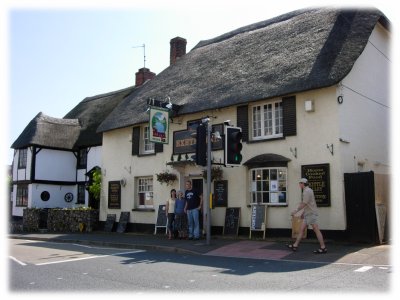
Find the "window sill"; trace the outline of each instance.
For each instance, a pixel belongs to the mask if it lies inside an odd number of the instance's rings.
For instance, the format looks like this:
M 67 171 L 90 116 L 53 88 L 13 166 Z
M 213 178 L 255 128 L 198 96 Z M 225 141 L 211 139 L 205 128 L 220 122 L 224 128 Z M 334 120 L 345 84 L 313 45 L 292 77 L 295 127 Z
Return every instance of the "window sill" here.
M 259 205 L 262 205 L 270 207 L 288 207 L 288 204 L 286 203 L 260 203 Z M 253 205 L 257 205 L 259 204 L 257 203 L 251 203 L 253 204 L 248 204 L 247 207 L 251 207 Z
M 258 139 L 253 139 L 248 141 L 247 143 L 250 144 L 255 143 L 266 142 L 279 140 L 283 140 L 286 138 L 283 136 L 281 137 L 268 138 Z
M 140 157 L 153 156 L 157 154 L 154 152 L 150 152 L 152 153 L 141 153 L 138 155 L 136 156 Z
M 132 211 L 143 212 L 155 212 L 155 209 L 153 208 L 134 208 L 136 209 L 132 209 Z

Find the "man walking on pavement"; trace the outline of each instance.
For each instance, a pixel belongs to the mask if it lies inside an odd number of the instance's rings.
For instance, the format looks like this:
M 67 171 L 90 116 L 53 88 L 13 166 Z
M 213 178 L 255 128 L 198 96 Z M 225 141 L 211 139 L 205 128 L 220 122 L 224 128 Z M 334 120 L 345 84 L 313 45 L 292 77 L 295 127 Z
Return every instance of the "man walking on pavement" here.
M 189 179 L 186 183 L 185 200 L 186 201 L 184 210 L 187 214 L 188 220 L 188 235 L 189 239 L 193 239 L 198 240 L 200 237 L 199 216 L 202 205 L 202 195 L 197 191 L 192 189 L 192 183 Z
M 307 227 L 311 225 L 313 229 L 320 244 L 320 248 L 314 251 L 315 254 L 320 254 L 327 253 L 327 249 L 321 232 L 317 223 L 318 213 L 313 190 L 309 187 L 307 178 L 301 178 L 299 182 L 300 187 L 302 191 L 302 201 L 299 205 L 296 210 L 291 213 L 292 216 L 297 213 L 304 208 L 304 215 L 303 222 L 301 226 L 300 231 L 294 243 L 286 246 L 294 251 L 297 251 L 300 242 L 302 238 L 304 232 Z

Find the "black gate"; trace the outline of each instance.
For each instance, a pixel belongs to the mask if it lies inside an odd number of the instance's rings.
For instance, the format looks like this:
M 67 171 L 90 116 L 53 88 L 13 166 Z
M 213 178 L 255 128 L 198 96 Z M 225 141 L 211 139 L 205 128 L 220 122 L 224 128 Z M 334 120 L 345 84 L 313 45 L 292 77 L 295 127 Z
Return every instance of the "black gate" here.
M 348 239 L 353 242 L 374 243 L 378 242 L 378 232 L 376 219 L 375 204 L 374 173 L 372 172 L 348 173 L 344 174 L 346 208 L 347 227 L 346 231 Z

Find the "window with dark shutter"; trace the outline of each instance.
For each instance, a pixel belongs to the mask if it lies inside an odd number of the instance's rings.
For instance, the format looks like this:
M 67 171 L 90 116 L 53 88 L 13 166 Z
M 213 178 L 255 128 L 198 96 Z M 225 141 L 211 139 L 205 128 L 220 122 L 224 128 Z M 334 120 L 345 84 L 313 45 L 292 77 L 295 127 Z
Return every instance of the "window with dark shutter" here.
M 249 129 L 248 122 L 248 105 L 244 105 L 242 106 L 238 106 L 237 109 L 237 126 L 242 128 L 242 140 L 243 142 L 247 142 L 248 140 L 248 133 Z
M 132 133 L 132 155 L 139 155 L 140 151 L 140 127 L 134 127 Z
M 283 108 L 283 135 L 286 136 L 293 136 L 297 134 L 296 123 L 296 98 L 295 96 L 291 96 L 289 97 L 284 97 L 282 98 Z

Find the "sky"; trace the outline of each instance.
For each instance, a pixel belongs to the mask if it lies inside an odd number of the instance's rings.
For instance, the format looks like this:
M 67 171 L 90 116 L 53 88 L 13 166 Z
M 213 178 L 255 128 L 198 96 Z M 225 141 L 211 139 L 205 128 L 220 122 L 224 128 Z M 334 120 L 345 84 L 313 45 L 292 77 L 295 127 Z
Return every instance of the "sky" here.
M 4 134 L 3 152 L 5 156 L 5 164 L 12 164 L 13 150 L 9 148 L 29 122 L 40 112 L 53 117 L 62 118 L 81 101 L 87 97 L 118 90 L 134 85 L 135 72 L 145 66 L 157 74 L 169 66 L 169 41 L 177 36 L 187 39 L 187 53 L 201 40 L 209 39 L 240 27 L 277 16 L 298 9 L 318 5 L 321 1 L 278 1 L 280 4 L 268 4 L 272 1 L 252 0 L 237 2 L 205 0 L 188 6 L 188 1 L 148 1 L 144 4 L 137 4 L 145 1 L 98 1 L 81 0 L 77 1 L 3 1 L 2 24 L 6 23 L 6 32 L 1 32 L 3 39 L 2 59 L 6 68 L 3 81 L 6 102 L 2 127 Z M 375 6 L 385 13 L 388 17 L 393 16 L 393 4 L 389 1 L 363 1 L 359 3 L 348 1 L 333 1 L 327 3 L 337 5 Z

